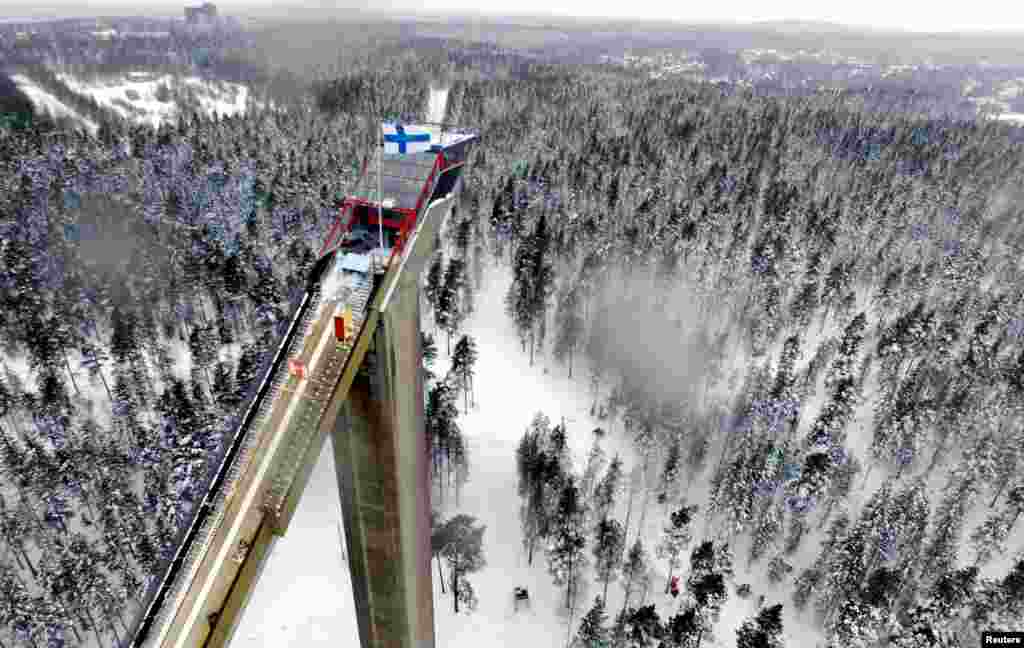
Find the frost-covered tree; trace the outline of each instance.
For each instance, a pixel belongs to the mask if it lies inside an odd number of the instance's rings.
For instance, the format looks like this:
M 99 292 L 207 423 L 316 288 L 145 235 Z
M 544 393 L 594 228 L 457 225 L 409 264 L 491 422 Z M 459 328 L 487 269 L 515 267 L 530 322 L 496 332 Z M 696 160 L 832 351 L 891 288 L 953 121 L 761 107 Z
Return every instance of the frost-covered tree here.
M 594 519 L 602 519 L 608 516 L 615 503 L 615 499 L 622 487 L 622 459 L 616 454 L 612 459 L 603 477 L 597 484 L 593 498 Z
M 437 301 L 435 309 L 435 321 L 447 334 L 447 352 L 451 355 L 451 338 L 460 329 L 465 317 L 465 310 L 461 302 L 460 296 L 464 281 L 463 277 L 464 265 L 461 259 L 452 258 L 445 269 L 443 282 L 437 296 Z
M 518 246 L 513 265 L 513 281 L 506 299 L 506 311 L 514 322 L 524 349 L 528 339 L 530 343 L 530 363 L 532 367 L 535 349 L 543 346 L 549 298 L 554 288 L 554 271 L 550 258 L 551 238 L 547 222 L 546 214 L 542 211 L 534 231 Z
M 675 499 L 680 485 L 680 457 L 681 453 L 680 442 L 678 438 L 673 438 L 669 446 L 659 483 L 658 501 L 664 505 L 666 512 Z
M 254 388 L 260 361 L 259 353 L 255 344 L 247 344 L 242 346 L 242 351 L 235 369 L 234 383 L 236 390 L 236 398 L 240 401 L 248 394 L 250 389 Z
M 432 258 L 427 272 L 426 283 L 424 290 L 424 296 L 428 304 L 431 313 L 436 312 L 439 295 L 443 287 L 444 269 L 444 260 L 443 253 L 439 250 Z
M 595 597 L 594 605 L 582 619 L 576 636 L 576 640 L 582 648 L 607 648 L 611 638 L 610 628 L 606 627 L 607 617 L 603 597 Z
M 811 566 L 803 570 L 795 581 L 793 599 L 796 609 L 803 610 L 812 596 L 823 591 L 829 563 L 846 535 L 850 525 L 849 514 L 842 509 L 834 518 L 827 532 L 819 555 Z
M 458 414 L 455 402 L 456 397 L 448 382 L 440 381 L 429 388 L 424 409 L 425 431 L 433 462 L 435 475 L 440 477 L 442 473 L 442 460 L 450 461 L 454 438 L 461 435 L 461 430 L 457 421 Z M 442 502 L 443 500 L 443 478 L 440 482 Z
M 752 564 L 757 561 L 777 543 L 782 527 L 782 522 L 784 510 L 781 498 L 772 498 L 762 505 L 761 513 L 754 531 L 748 557 L 748 565 Z
M 564 476 L 560 457 L 552 451 L 550 422 L 544 414 L 538 413 L 534 418 L 517 448 L 517 469 L 519 476 L 519 494 L 523 501 L 520 510 L 520 517 L 523 527 L 524 548 L 528 553 L 528 564 L 532 564 L 533 552 L 538 540 L 546 540 L 552 532 L 560 489 Z
M 463 335 L 458 340 L 452 358 L 449 374 L 451 381 L 464 394 L 464 411 L 468 412 L 471 395 L 473 391 L 473 379 L 475 375 L 475 365 L 478 357 L 475 340 L 470 335 Z
M 792 565 L 781 555 L 776 555 L 768 564 L 768 580 L 773 583 L 778 583 L 785 579 L 794 569 Z
M 653 604 L 636 608 L 629 608 L 625 610 L 617 617 L 613 633 L 615 645 L 631 648 L 650 648 L 654 646 L 656 641 L 664 636 L 664 629 Z
M 604 470 L 605 465 L 607 462 L 605 453 L 601 445 L 601 435 L 595 434 L 588 455 L 580 487 L 582 495 L 586 498 L 590 498 L 593 494 L 594 487 L 599 473 Z
M 975 555 L 975 566 L 980 566 L 986 564 L 995 556 L 1005 552 L 1005 544 L 1014 526 L 1024 510 L 1024 486 L 1017 486 L 1009 491 L 1006 498 L 1006 506 L 1001 510 L 989 515 L 983 523 L 977 527 L 970 537 L 970 541 Z
M 459 604 L 463 603 L 470 611 L 476 608 L 476 599 L 473 589 L 466 576 L 480 570 L 486 563 L 482 551 L 482 539 L 486 526 L 476 524 L 476 519 L 470 516 L 461 514 L 452 518 L 445 523 L 445 528 L 441 535 L 448 540 L 440 552 L 449 564 L 450 578 L 455 614 L 459 612 Z
M 572 379 L 574 352 L 580 343 L 584 329 L 584 322 L 581 312 L 581 298 L 578 286 L 573 283 L 562 290 L 557 301 L 555 338 L 553 348 L 553 354 L 556 361 L 560 363 L 568 360 L 568 377 Z
M 650 578 L 647 554 L 643 546 L 642 540 L 638 537 L 633 544 L 628 553 L 622 568 L 624 596 L 623 611 L 627 607 L 634 592 L 639 591 L 645 592 L 650 585 Z
M 737 636 L 736 648 L 782 648 L 781 634 L 783 629 L 782 616 L 782 603 L 770 607 L 761 609 L 753 619 L 744 621 L 736 632 Z
M 625 531 L 619 521 L 605 517 L 600 520 L 595 529 L 595 541 L 593 549 L 595 560 L 595 571 L 598 577 L 604 584 L 602 599 L 606 598 L 608 585 L 617 577 L 617 573 L 622 563 L 625 544 Z
M 683 505 L 679 510 L 673 512 L 670 517 L 669 523 L 664 529 L 661 540 L 656 549 L 658 557 L 666 560 L 669 568 L 665 589 L 666 594 L 669 590 L 674 570 L 682 564 L 681 555 L 692 538 L 692 525 L 694 521 L 693 517 L 699 508 L 695 505 L 687 506 Z
M 566 587 L 566 608 L 572 610 L 581 585 L 581 577 L 587 561 L 584 553 L 585 537 L 583 530 L 583 504 L 579 498 L 579 493 L 574 477 L 570 475 L 566 479 L 560 493 L 550 536 L 551 541 L 547 549 L 548 566 L 556 585 Z
M 949 572 L 956 564 L 956 554 L 966 515 L 973 493 L 973 485 L 970 479 L 958 480 L 954 477 L 948 485 L 933 518 L 933 525 L 929 541 L 925 543 L 918 557 L 917 566 L 918 572 L 926 584 L 934 583 L 935 575 Z

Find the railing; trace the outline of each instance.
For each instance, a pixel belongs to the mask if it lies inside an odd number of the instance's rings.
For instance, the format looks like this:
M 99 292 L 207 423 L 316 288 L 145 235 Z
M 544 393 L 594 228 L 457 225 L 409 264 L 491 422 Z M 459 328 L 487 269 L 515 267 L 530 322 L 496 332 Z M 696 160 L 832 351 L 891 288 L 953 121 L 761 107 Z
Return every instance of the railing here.
M 439 167 L 443 163 L 444 157 L 443 153 L 438 153 L 431 171 L 417 200 L 415 211 L 417 218 L 418 218 L 423 201 L 432 193 L 434 181 L 436 177 Z
M 232 486 L 228 481 L 228 475 L 235 472 L 233 467 L 250 435 L 254 424 L 268 420 L 273 402 L 277 397 L 280 380 L 285 375 L 285 361 L 292 353 L 296 335 L 303 331 L 303 322 L 308 323 L 307 316 L 319 295 L 319 285 L 327 266 L 326 262 L 316 263 L 310 273 L 307 288 L 300 302 L 293 312 L 290 323 L 271 360 L 269 366 L 236 428 L 204 493 L 201 502 L 194 510 L 189 526 L 182 531 L 174 556 L 169 562 L 161 566 L 163 576 L 148 602 L 145 611 L 135 625 L 133 637 L 128 645 L 132 648 L 139 648 L 145 643 L 155 626 L 160 627 L 166 615 L 176 613 L 175 609 L 164 609 L 167 599 L 176 597 L 185 583 L 180 582 L 181 571 L 196 563 L 196 545 L 214 532 L 210 518 L 223 514 L 223 505 Z
M 342 225 L 341 235 L 344 236 L 352 226 L 352 220 L 350 217 L 347 223 L 342 223 L 345 213 L 345 207 L 351 207 L 351 203 L 346 200 L 341 206 L 338 214 L 338 218 L 331 227 L 331 230 L 326 239 L 323 246 L 316 257 L 323 257 L 325 253 L 334 241 L 335 236 L 339 225 Z M 370 156 L 362 157 L 362 168 L 359 172 L 359 178 L 354 184 L 359 187 L 367 176 L 367 165 L 370 161 Z
M 423 203 L 433 192 L 436 182 L 439 168 L 441 168 L 444 158 L 443 153 L 438 153 L 431 171 L 426 180 L 423 189 L 418 197 L 413 219 L 403 219 L 395 246 L 393 248 L 388 260 L 388 266 L 402 253 L 406 239 L 410 233 L 417 225 Z

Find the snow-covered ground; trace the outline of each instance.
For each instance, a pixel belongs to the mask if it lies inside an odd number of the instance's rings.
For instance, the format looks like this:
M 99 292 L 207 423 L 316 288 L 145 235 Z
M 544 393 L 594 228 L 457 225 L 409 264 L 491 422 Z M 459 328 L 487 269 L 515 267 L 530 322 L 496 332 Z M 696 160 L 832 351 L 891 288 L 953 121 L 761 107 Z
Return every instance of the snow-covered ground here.
M 179 110 L 174 101 L 162 102 L 157 99 L 157 88 L 165 85 L 169 88 L 190 87 L 194 92 L 203 112 L 209 116 L 215 111 L 222 116 L 244 113 L 248 106 L 261 107 L 261 103 L 250 97 L 248 88 L 244 85 L 226 82 L 214 82 L 196 77 L 174 78 L 169 75 L 158 76 L 145 72 L 132 72 L 120 78 L 102 82 L 84 81 L 66 73 L 58 73 L 57 77 L 73 91 L 86 96 L 91 96 L 101 105 L 134 122 L 150 123 L 155 129 L 165 121 L 177 119 Z M 98 124 L 80 115 L 24 75 L 13 75 L 12 79 L 36 106 L 55 116 L 68 116 L 84 124 L 94 135 L 98 130 Z
M 428 107 L 428 121 L 437 123 L 442 122 L 446 112 L 448 93 L 448 88 L 431 88 L 430 93 Z
M 66 116 L 85 125 L 93 135 L 98 131 L 98 125 L 90 119 L 85 118 L 66 106 L 58 99 L 24 75 L 16 74 L 11 77 L 19 88 L 33 103 L 37 108 L 47 112 L 53 117 L 62 117 Z
M 162 84 L 172 88 L 179 85 L 192 87 L 204 112 L 210 114 L 214 111 L 222 115 L 234 115 L 245 111 L 248 103 L 248 88 L 242 85 L 224 82 L 215 83 L 195 77 L 187 77 L 177 80 L 168 75 L 157 77 L 145 74 L 131 73 L 122 78 L 105 82 L 85 82 L 65 73 L 59 73 L 58 78 L 74 91 L 87 96 L 91 96 L 101 105 L 112 109 L 122 116 L 135 121 L 147 121 L 157 128 L 164 121 L 177 118 L 178 108 L 173 102 L 162 102 L 157 99 L 157 90 Z
M 1020 123 L 1024 125 L 1024 113 L 1014 113 L 1003 113 L 998 116 L 999 120 L 1011 121 Z
M 341 523 L 340 502 L 336 481 L 332 449 L 328 442 L 322 451 L 287 534 L 276 542 L 232 640 L 232 645 L 241 648 L 273 647 L 358 646 L 359 641 L 348 566 L 343 560 L 343 548 L 339 528 Z

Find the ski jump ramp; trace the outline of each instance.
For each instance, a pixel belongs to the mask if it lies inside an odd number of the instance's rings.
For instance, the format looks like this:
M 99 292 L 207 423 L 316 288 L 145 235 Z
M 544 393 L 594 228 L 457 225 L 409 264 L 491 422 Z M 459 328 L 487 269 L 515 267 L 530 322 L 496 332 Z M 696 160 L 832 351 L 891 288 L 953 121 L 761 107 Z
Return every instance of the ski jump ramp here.
M 285 534 L 328 435 L 332 436 L 361 648 L 434 648 L 433 594 L 430 565 L 430 472 L 425 432 L 418 280 L 433 251 L 435 236 L 453 206 L 451 195 L 430 202 L 402 249 L 386 263 L 361 274 L 337 257 L 341 251 L 329 252 L 317 262 L 270 368 L 248 408 L 196 516 L 137 628 L 132 648 L 219 648 L 228 645 L 277 537 Z M 335 317 L 345 321 L 341 340 L 337 331 Z

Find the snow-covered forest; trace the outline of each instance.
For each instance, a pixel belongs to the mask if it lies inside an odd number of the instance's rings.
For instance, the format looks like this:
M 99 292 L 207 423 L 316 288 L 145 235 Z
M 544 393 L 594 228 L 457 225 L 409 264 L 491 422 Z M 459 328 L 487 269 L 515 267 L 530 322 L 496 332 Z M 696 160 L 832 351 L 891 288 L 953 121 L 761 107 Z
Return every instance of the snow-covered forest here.
M 488 545 L 504 542 L 458 510 L 477 480 L 469 446 L 487 412 L 474 410 L 475 393 L 501 378 L 502 361 L 483 358 L 468 327 L 483 306 L 501 305 L 527 367 L 563 373 L 587 395 L 594 431 L 517 402 L 518 436 L 502 447 L 518 495 L 519 551 L 531 570 L 549 574 L 555 596 L 530 594 L 565 613 L 551 646 L 575 639 L 580 646 L 781 646 L 789 635 L 832 647 L 977 645 L 982 629 L 1024 630 L 1024 426 L 1023 129 L 1006 123 L 938 120 L 907 113 L 878 113 L 840 95 L 773 97 L 683 80 L 650 80 L 596 67 L 531 64 L 516 77 L 452 78 L 446 118 L 482 132 L 440 253 L 423 276 L 429 379 L 425 401 L 436 483 L 435 545 L 445 606 L 469 616 L 484 598 L 511 595 L 472 587 L 487 571 Z M 0 444 L 0 646 L 124 646 L 254 388 L 342 196 L 376 138 L 377 114 L 426 115 L 429 79 L 413 57 L 374 69 L 357 64 L 301 100 L 225 118 L 195 115 L 153 128 L 110 118 L 96 135 L 54 128 L 46 119 L 0 131 Z

